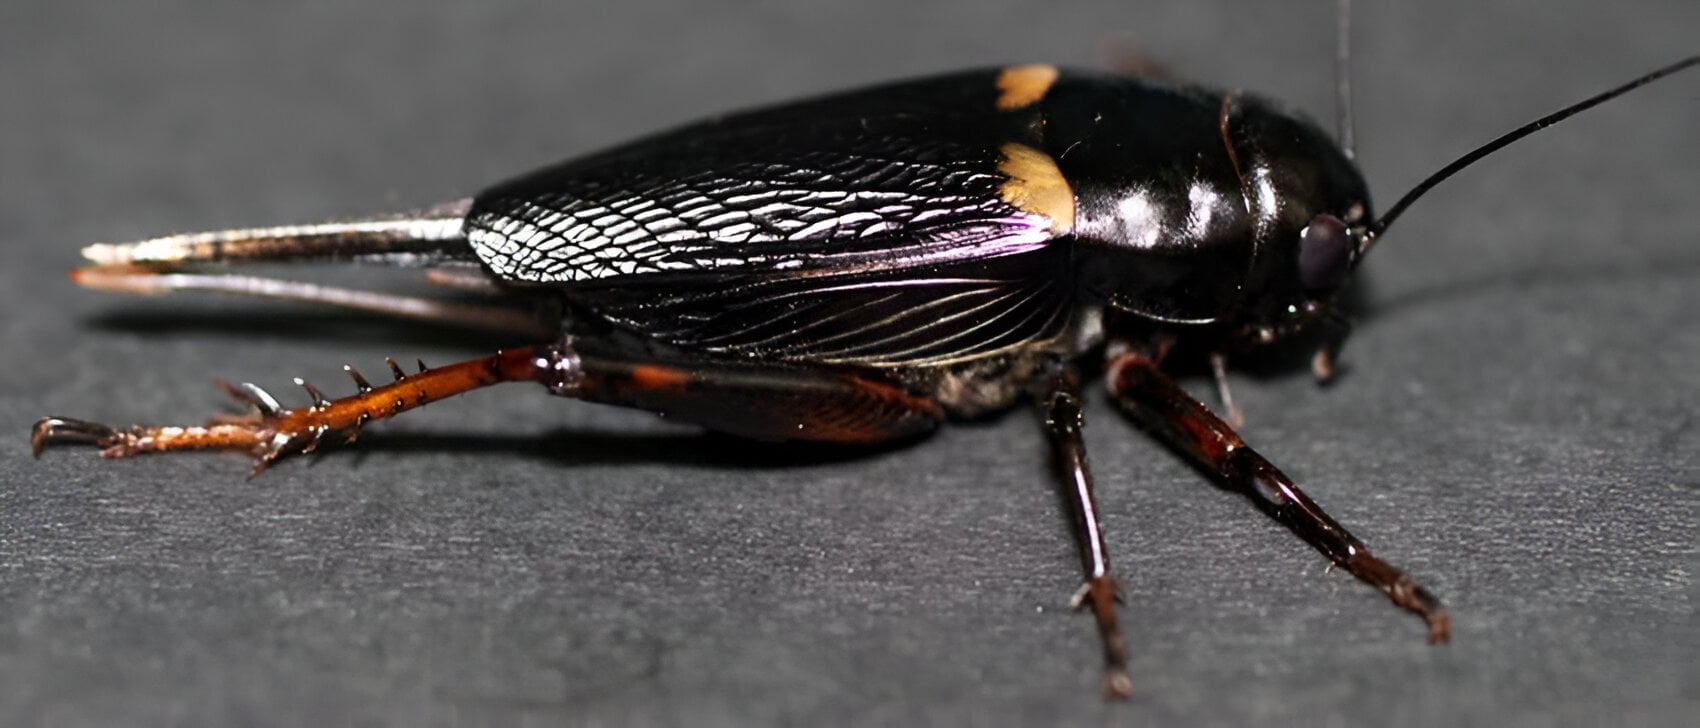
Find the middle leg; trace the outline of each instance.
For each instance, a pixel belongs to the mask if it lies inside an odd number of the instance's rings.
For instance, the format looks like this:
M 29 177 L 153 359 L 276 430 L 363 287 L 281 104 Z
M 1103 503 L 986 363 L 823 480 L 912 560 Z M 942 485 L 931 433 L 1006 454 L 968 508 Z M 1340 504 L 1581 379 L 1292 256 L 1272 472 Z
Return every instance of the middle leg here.
M 1086 580 L 1077 598 L 1077 606 L 1091 609 L 1099 630 L 1105 662 L 1104 694 L 1106 698 L 1125 699 L 1131 695 L 1132 687 L 1127 671 L 1128 651 L 1118 623 L 1116 611 L 1120 598 L 1119 585 L 1111 572 L 1083 440 L 1084 412 L 1078 376 L 1071 368 L 1059 365 L 1046 379 L 1038 401 L 1057 456 L 1058 466 L 1065 481 L 1066 494 L 1073 511 Z

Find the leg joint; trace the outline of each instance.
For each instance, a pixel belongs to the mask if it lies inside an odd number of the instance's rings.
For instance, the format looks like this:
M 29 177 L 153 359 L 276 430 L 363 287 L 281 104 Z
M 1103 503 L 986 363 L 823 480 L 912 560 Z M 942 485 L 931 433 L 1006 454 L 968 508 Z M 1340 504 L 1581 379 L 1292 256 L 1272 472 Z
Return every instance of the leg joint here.
M 573 337 L 567 335 L 555 343 L 537 348 L 531 362 L 534 372 L 533 379 L 544 385 L 553 394 L 563 396 L 577 396 L 583 384 L 585 376 L 583 362 L 575 346 Z

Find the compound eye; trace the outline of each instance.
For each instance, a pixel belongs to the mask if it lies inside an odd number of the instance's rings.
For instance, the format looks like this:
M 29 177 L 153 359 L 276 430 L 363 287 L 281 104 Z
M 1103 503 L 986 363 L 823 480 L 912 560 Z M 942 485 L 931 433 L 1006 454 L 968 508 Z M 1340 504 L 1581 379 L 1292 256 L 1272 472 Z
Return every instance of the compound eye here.
M 1302 232 L 1298 254 L 1300 283 L 1308 293 L 1330 292 L 1340 287 L 1349 271 L 1355 245 L 1345 223 L 1332 215 L 1324 214 L 1314 217 Z

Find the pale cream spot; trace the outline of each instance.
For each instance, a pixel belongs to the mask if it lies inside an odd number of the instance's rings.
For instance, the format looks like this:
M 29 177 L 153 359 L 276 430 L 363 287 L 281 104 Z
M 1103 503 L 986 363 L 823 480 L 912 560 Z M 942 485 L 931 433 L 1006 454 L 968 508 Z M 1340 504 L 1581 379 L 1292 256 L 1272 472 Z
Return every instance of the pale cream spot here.
M 1056 234 L 1065 234 L 1073 228 L 1075 214 L 1075 199 L 1072 189 L 1055 162 L 1048 154 L 1021 143 L 1007 143 L 1001 148 L 1004 158 L 998 169 L 1009 179 L 1000 186 L 1000 195 L 1005 202 L 1023 211 L 1042 216 L 1050 220 L 1050 230 Z
M 996 85 L 1000 93 L 996 103 L 996 108 L 1001 111 L 1010 111 L 1025 107 L 1042 99 L 1060 74 L 1054 66 L 1040 64 L 1006 67 L 997 78 Z

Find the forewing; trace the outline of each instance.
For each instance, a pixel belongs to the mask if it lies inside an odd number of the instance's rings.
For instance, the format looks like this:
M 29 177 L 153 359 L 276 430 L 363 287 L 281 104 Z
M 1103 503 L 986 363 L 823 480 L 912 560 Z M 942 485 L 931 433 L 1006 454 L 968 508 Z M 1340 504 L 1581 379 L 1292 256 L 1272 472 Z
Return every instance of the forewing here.
M 1008 202 L 1007 150 L 1011 144 L 1037 144 L 1037 111 L 997 108 L 996 71 L 986 71 L 871 89 L 713 120 L 522 177 L 480 194 L 467 218 L 467 234 L 480 258 L 495 274 L 510 282 L 559 285 L 580 307 L 641 334 L 684 347 L 794 359 L 890 364 L 938 361 L 984 353 L 1054 332 L 1066 309 L 1052 255 L 1040 255 L 1055 236 L 1056 221 Z
M 578 292 L 601 317 L 655 339 L 688 349 L 769 359 L 883 366 L 946 363 L 1053 340 L 1066 330 L 1070 295 L 1066 248 L 1054 247 L 1025 253 L 921 268 L 819 276 L 791 275 L 657 277 Z
M 913 266 L 1028 250 L 1050 239 L 1050 220 L 1014 207 L 1002 199 L 1004 144 L 1037 139 L 1036 113 L 996 110 L 995 72 L 980 72 L 883 87 L 716 119 L 524 176 L 480 194 L 467 217 L 467 234 L 482 261 L 508 281 L 573 283 L 647 274 L 710 271 L 725 273 L 861 266 Z

